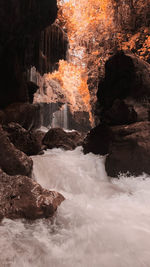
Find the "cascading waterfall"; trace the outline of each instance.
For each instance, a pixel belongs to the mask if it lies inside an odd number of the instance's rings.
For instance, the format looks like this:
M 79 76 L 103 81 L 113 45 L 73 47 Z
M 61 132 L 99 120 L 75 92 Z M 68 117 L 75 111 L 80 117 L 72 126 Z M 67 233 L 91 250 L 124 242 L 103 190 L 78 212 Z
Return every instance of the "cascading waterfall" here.
M 104 158 L 91 154 L 83 155 L 81 148 L 79 147 L 73 151 L 64 151 L 60 149 L 55 149 L 47 151 L 43 156 L 33 156 L 34 166 L 34 174 L 38 182 L 45 188 L 55 189 L 63 194 L 66 199 L 59 208 L 55 217 L 51 220 L 39 220 L 33 223 L 22 220 L 15 221 L 4 219 L 0 226 L 1 241 L 0 244 L 0 251 L 1 266 L 18 267 L 45 267 L 49 266 L 56 267 L 122 267 L 146 267 L 150 266 L 150 255 L 149 251 L 150 243 L 150 177 L 144 175 L 140 177 L 130 177 L 120 176 L 120 179 L 113 179 L 112 181 L 107 177 L 104 167 Z
M 59 127 L 67 130 L 68 128 L 68 105 L 66 104 L 64 104 L 61 109 L 53 113 L 53 117 L 51 125 L 52 128 Z
M 44 154 L 32 157 L 34 163 L 33 176 L 44 188 L 55 190 L 63 194 L 65 201 L 61 204 L 53 218 L 37 220 L 33 222 L 25 220 L 12 220 L 5 218 L 0 224 L 0 267 L 100 267 L 150 267 L 150 177 L 145 174 L 139 177 L 128 177 L 124 175 L 113 179 L 107 176 L 104 165 L 105 157 L 95 155 L 91 153 L 84 155 L 80 146 L 73 151 L 65 151 L 61 149 L 47 150 Z M 106 15 L 111 7 L 108 1 L 84 1 L 78 1 L 72 0 L 72 9 L 68 8 L 67 0 L 65 15 L 69 12 L 72 16 L 67 31 L 70 43 L 71 55 L 67 62 L 62 59 L 59 63 L 59 70 L 46 76 L 51 82 L 48 88 L 40 85 L 42 78 L 33 66 L 27 73 L 29 80 L 41 86 L 35 103 L 38 103 L 39 107 L 36 118 L 39 126 L 52 127 L 61 127 L 65 129 L 69 129 L 70 119 L 68 115 L 72 106 L 72 113 L 82 111 L 91 114 L 90 95 L 87 84 L 88 79 L 86 67 L 90 61 L 95 63 L 94 68 L 99 68 L 99 55 L 104 52 L 99 37 L 112 31 L 114 19 Z M 66 59 L 66 49 L 68 42 L 66 36 L 58 25 L 54 24 L 41 33 L 40 51 L 38 67 L 41 73 L 51 72 L 57 69 L 59 58 Z M 65 100 L 59 103 L 53 99 L 54 90 L 50 91 L 50 85 L 60 83 L 61 92 L 58 88 L 57 97 L 62 92 Z M 45 91 L 49 88 L 52 100 L 48 102 L 50 94 Z M 58 40 L 62 38 L 61 46 Z

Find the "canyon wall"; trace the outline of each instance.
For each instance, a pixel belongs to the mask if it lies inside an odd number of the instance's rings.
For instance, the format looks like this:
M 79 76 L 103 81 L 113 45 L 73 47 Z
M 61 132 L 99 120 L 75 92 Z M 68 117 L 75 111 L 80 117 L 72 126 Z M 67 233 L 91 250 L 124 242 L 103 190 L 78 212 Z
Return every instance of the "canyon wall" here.
M 12 103 L 17 102 L 27 102 L 31 99 L 33 94 L 37 89 L 33 84 L 28 82 L 27 72 L 33 65 L 42 74 L 51 71 L 57 67 L 57 62 L 61 59 L 66 59 L 67 42 L 68 44 L 67 38 L 59 26 L 55 25 L 49 26 L 55 21 L 57 14 L 57 4 L 55 0 L 46 0 L 42 1 L 38 0 L 24 0 L 20 2 L 19 0 L 12 1 L 12 0 L 7 1 L 3 0 L 0 3 L 0 75 L 1 81 L 0 88 L 1 86 L 0 95 L 0 108 L 3 108 Z

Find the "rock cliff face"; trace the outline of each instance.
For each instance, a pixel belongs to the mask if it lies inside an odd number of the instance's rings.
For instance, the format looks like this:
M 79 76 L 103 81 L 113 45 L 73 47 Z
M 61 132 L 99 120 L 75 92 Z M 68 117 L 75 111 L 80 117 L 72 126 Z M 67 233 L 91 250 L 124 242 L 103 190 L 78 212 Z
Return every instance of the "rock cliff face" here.
M 150 96 L 150 65 L 146 62 L 142 60 L 138 57 L 131 53 L 123 51 L 119 51 L 106 62 L 105 69 L 105 75 L 104 79 L 100 81 L 98 90 L 97 95 L 100 110 L 97 109 L 97 114 L 100 118 L 101 122 L 111 125 L 127 124 L 142 120 L 148 119 L 148 108 Z
M 107 61 L 105 65 L 105 75 L 104 79 L 100 81 L 97 95 L 98 99 L 97 112 L 101 124 L 90 132 L 84 142 L 84 153 L 92 152 L 96 154 L 108 154 L 106 161 L 106 170 L 109 176 L 117 176 L 120 172 L 123 173 L 129 172 L 135 175 L 139 175 L 145 172 L 150 174 L 150 166 L 149 162 L 150 154 L 150 65 L 138 57 L 130 53 L 119 51 Z
M 42 1 L 38 0 L 24 0 L 20 2 L 19 0 L 11 1 L 13 0 L 6 1 L 2 0 L 0 3 L 0 78 L 1 82 L 0 87 L 1 87 L 0 100 L 0 109 L 14 102 L 25 102 L 29 101 L 29 96 L 32 100 L 32 95 L 36 90 L 35 86 L 27 83 L 27 70 L 31 68 L 31 66 L 35 66 L 39 72 L 43 74 L 44 72 L 49 71 L 56 67 L 56 64 L 59 59 L 64 59 L 66 55 L 67 39 L 60 27 L 56 25 L 48 26 L 53 23 L 57 15 L 57 5 L 56 0 L 46 0 Z
M 39 126 L 40 122 L 35 119 L 39 116 L 40 106 L 21 102 L 32 102 L 33 98 L 33 93 L 39 88 L 36 84 L 28 79 L 28 73 L 31 67 L 35 66 L 38 72 L 42 74 L 57 68 L 57 63 L 59 59 L 64 59 L 66 56 L 67 42 L 67 38 L 59 26 L 52 24 L 55 20 L 57 15 L 57 0 L 7 0 L 9 1 L 1 0 L 0 5 L 0 98 L 0 115 L 0 203 L 0 220 L 4 217 L 13 219 L 20 218 L 34 219 L 41 218 L 47 218 L 53 215 L 56 210 L 58 205 L 65 199 L 61 194 L 44 189 L 32 179 L 32 174 L 33 160 L 28 156 L 40 153 L 42 149 L 42 145 L 41 141 L 43 137 L 41 133 L 31 132 L 30 129 Z M 21 125 L 13 123 L 18 121 Z

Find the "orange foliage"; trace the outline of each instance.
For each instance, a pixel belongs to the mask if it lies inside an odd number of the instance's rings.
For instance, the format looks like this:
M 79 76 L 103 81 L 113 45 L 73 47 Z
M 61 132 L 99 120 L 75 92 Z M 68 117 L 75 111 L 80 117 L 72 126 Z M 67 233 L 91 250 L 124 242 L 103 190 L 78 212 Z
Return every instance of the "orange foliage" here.
M 111 0 L 70 0 L 66 2 L 64 1 L 60 1 L 60 6 L 63 5 L 60 9 L 59 16 L 61 21 L 64 20 L 64 28 L 66 28 L 69 39 L 70 47 L 70 52 L 71 54 L 73 49 L 77 50 L 82 47 L 91 48 L 91 51 L 97 49 L 96 45 L 99 41 L 100 33 L 104 33 L 108 27 L 110 32 L 112 25 L 112 18 L 111 14 L 112 10 L 112 5 Z M 82 59 L 87 56 L 85 52 Z
M 75 93 L 75 86 L 82 99 L 82 100 L 90 114 L 91 107 L 90 106 L 90 96 L 87 83 L 87 66 L 89 59 L 89 52 L 95 60 L 95 65 L 98 69 L 99 65 L 99 39 L 100 33 L 102 33 L 104 29 L 104 24 L 106 30 L 106 26 L 110 28 L 112 24 L 112 20 L 110 14 L 110 6 L 111 0 L 68 0 L 67 2 L 63 0 L 59 0 L 59 10 L 58 21 L 61 26 L 67 33 L 69 40 L 70 47 L 69 54 L 69 63 L 60 60 L 59 71 L 49 76 L 58 80 L 62 85 L 64 89 L 68 91 L 71 99 L 74 100 L 73 93 L 71 97 L 71 91 Z M 69 75 L 69 77 L 66 76 Z
M 90 113 L 90 97 L 88 88 L 87 83 L 87 76 L 84 74 L 85 72 L 84 68 L 80 66 L 77 66 L 72 63 L 63 60 L 59 60 L 59 70 L 52 73 L 47 74 L 46 78 L 51 79 L 58 80 L 64 90 L 64 95 L 66 96 L 67 102 L 71 104 L 72 111 L 75 110 L 82 110 L 86 111 Z
M 59 13 L 58 20 L 61 25 L 67 33 L 69 40 L 70 47 L 69 54 L 69 63 L 60 60 L 59 71 L 51 75 L 51 78 L 57 79 L 68 93 L 70 101 L 75 102 L 73 94 L 77 90 L 84 104 L 90 115 L 91 113 L 90 100 L 90 96 L 87 83 L 87 75 L 88 70 L 87 67 L 89 60 L 89 54 L 94 58 L 95 64 L 95 68 L 99 68 L 99 45 L 100 35 L 105 33 L 107 35 L 107 29 L 111 30 L 112 24 L 113 26 L 111 13 L 112 11 L 111 0 L 68 0 L 67 2 L 63 0 L 59 0 Z M 77 107 L 80 104 L 76 103 Z
M 149 29 L 147 28 L 145 28 L 144 32 L 139 32 L 133 35 L 129 35 L 128 37 L 128 41 L 124 42 L 122 42 L 121 47 L 123 49 L 128 50 L 128 49 L 132 51 L 136 54 L 142 59 L 147 60 L 149 59 L 150 45 L 150 40 Z

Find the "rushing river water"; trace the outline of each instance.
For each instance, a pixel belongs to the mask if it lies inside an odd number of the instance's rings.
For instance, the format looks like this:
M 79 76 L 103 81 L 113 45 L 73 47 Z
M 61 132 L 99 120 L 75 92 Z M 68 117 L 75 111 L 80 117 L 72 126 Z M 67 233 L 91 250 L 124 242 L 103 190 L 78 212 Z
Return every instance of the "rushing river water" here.
M 66 199 L 59 208 L 53 220 L 39 220 L 33 223 L 19 220 L 15 221 L 4 219 L 0 227 L 0 266 L 3 267 L 106 267 L 150 267 L 150 179 L 146 175 L 136 178 L 132 177 L 128 178 L 122 176 L 120 179 L 109 180 L 104 169 L 104 158 L 91 154 L 83 155 L 80 147 L 74 151 L 69 151 L 65 152 L 60 149 L 55 149 L 48 151 L 43 155 L 33 157 L 34 163 L 34 173 L 37 180 L 43 187 L 57 190 L 63 194 Z

